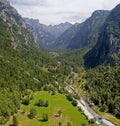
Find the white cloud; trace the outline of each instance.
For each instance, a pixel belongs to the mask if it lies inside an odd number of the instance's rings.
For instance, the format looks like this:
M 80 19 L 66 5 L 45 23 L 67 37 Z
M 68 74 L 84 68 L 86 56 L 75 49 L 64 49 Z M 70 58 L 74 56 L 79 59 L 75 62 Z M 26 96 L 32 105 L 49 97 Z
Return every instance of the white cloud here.
M 36 6 L 41 5 L 41 6 L 45 4 L 46 4 L 46 0 L 8 0 L 14 5 L 19 5 L 32 6 Z
M 105 10 L 109 9 L 109 10 L 113 8 L 119 3 L 120 3 L 120 0 L 9 0 L 12 6 L 13 5 L 15 7 L 22 16 L 32 18 L 37 18 L 39 19 L 41 23 L 50 24 L 57 24 L 57 23 L 69 21 L 70 22 L 80 22 L 86 19 L 92 12 L 96 10 L 105 9 Z

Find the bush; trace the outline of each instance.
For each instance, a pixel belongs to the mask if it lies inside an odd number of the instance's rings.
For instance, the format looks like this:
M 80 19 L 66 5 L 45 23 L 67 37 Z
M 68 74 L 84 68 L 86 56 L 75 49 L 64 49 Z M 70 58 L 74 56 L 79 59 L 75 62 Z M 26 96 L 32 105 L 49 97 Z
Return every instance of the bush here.
M 96 119 L 94 118 L 92 119 L 89 120 L 90 125 L 91 123 L 95 123 L 96 121 Z
M 67 97 L 68 100 L 71 101 L 73 100 L 73 98 L 71 94 L 68 94 Z
M 67 126 L 71 126 L 73 125 L 69 122 L 67 122 Z
M 104 112 L 108 110 L 108 108 L 104 103 L 100 109 L 101 112 Z
M 42 121 L 48 121 L 48 114 L 47 113 L 43 113 L 42 116 Z
M 72 103 L 73 106 L 77 106 L 77 104 L 78 104 L 76 100 L 73 100 Z
M 44 105 L 46 107 L 50 106 L 49 105 L 48 101 L 46 101 Z
M 29 98 L 25 98 L 24 100 L 23 98 L 22 104 L 27 105 L 29 105 L 30 101 L 30 99 Z
M 8 118 L 2 117 L 0 119 L 0 124 L 2 124 L 2 125 L 6 123 L 8 121 L 9 117 Z
M 74 98 L 79 100 L 80 99 L 79 95 L 75 94 L 77 95 L 74 95 Z
M 35 117 L 37 114 L 37 110 L 34 108 L 33 107 L 30 111 L 30 114 L 28 115 L 30 119 L 36 118 Z
M 49 104 L 47 100 L 45 102 L 43 99 L 39 99 L 39 100 L 35 105 L 39 107 L 48 107 L 49 105 Z
M 19 124 L 18 125 L 18 121 L 16 117 L 17 116 L 13 116 L 13 125 L 11 126 L 18 126 Z
M 59 122 L 58 125 L 61 126 L 62 126 L 62 122 Z
M 114 115 L 118 118 L 120 119 L 120 111 L 116 109 L 114 109 Z

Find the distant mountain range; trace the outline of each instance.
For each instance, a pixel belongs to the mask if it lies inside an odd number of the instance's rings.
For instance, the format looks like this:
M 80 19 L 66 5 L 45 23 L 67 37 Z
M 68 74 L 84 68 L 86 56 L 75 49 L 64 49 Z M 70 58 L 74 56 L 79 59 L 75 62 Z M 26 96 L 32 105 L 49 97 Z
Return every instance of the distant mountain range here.
M 32 31 L 33 31 L 35 36 L 39 43 L 43 48 L 52 50 L 57 51 L 80 49 L 84 47 L 87 47 L 90 51 L 84 56 L 85 64 L 86 67 L 93 67 L 97 65 L 102 64 L 110 63 L 111 65 L 115 65 L 120 58 L 120 53 L 119 49 L 120 45 L 119 46 L 120 40 L 120 6 L 119 4 L 116 8 L 111 11 L 103 10 L 98 10 L 94 12 L 93 13 L 87 20 L 82 23 L 77 23 L 73 25 L 69 23 L 65 23 L 53 26 L 52 25 L 48 26 L 41 24 L 40 24 L 38 20 L 28 19 L 25 18 L 25 20 L 29 26 Z
M 109 11 L 103 10 L 98 10 L 93 13 L 90 18 L 88 18 L 85 22 L 81 23 L 77 23 L 73 25 L 69 23 L 62 23 L 58 25 L 53 26 L 51 25 L 47 26 L 39 23 L 39 21 L 37 20 L 32 19 L 24 18 L 26 22 L 29 26 L 30 28 L 33 32 L 36 38 L 41 46 L 46 49 L 57 50 L 76 49 L 80 48 L 84 46 L 88 46 L 92 47 L 96 43 L 98 39 L 98 35 L 101 27 L 103 24 L 109 13 Z
M 28 26 L 34 34 L 34 35 L 38 42 L 43 48 L 48 49 L 49 49 L 56 39 L 57 38 L 67 29 L 73 25 L 69 23 L 68 22 L 59 24 L 57 25 L 47 25 L 49 26 L 42 24 L 40 24 L 38 19 L 32 19 L 24 18 L 24 19 L 28 25 Z
M 101 10 L 100 10 L 93 12 L 93 13 L 87 20 L 80 24 L 76 24 L 72 26 L 72 27 L 68 29 L 57 39 L 56 40 L 54 45 L 56 46 L 53 48 L 57 49 L 55 48 L 60 48 L 60 49 L 64 47 L 66 49 L 78 49 L 85 46 L 91 46 L 91 47 L 97 42 L 98 38 L 98 36 L 100 29 L 109 13 L 109 11 Z

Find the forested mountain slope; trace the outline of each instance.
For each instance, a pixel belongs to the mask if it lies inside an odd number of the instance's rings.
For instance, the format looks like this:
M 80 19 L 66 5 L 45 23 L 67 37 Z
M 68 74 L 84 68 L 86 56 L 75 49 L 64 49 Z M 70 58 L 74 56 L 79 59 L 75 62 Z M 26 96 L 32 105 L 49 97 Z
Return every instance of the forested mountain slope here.
M 27 27 L 27 26 L 22 18 L 13 7 L 10 6 L 9 2 L 1 0 L 0 1 L 0 124 L 4 124 L 9 118 L 12 115 L 20 108 L 20 103 L 24 94 L 27 90 L 28 89 L 32 89 L 33 91 L 40 90 L 42 86 L 53 82 L 53 76 L 49 71 L 45 70 L 44 69 L 44 68 L 48 69 L 50 65 L 52 67 L 51 68 L 56 64 L 50 57 L 47 53 L 43 52 L 36 42 L 32 34 Z
M 85 67 L 91 69 L 87 69 L 87 73 L 86 73 L 85 77 L 87 81 L 84 88 L 88 93 L 91 100 L 92 101 L 97 105 L 99 106 L 100 110 L 101 111 L 105 112 L 109 112 L 113 114 L 117 117 L 120 118 L 120 72 L 120 4 L 119 4 L 111 11 L 102 28 L 101 29 L 99 36 L 98 42 L 97 43 L 84 57 L 85 63 Z

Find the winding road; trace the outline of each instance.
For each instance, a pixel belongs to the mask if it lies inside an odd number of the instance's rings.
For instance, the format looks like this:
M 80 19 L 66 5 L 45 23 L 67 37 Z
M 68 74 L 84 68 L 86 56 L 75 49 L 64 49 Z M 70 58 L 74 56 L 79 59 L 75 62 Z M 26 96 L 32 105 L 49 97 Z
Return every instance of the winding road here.
M 91 108 L 86 100 L 87 99 L 84 99 L 80 93 L 79 93 L 77 89 L 73 88 L 72 85 L 74 81 L 77 77 L 77 75 L 73 70 L 71 67 L 71 74 L 74 74 L 74 80 L 71 80 L 69 85 L 67 82 L 69 79 L 70 75 L 69 74 L 64 83 L 66 86 L 66 90 L 67 88 L 68 92 L 73 92 L 77 94 L 80 98 L 81 99 L 77 100 L 78 104 L 78 107 L 82 108 L 81 109 L 87 117 L 89 119 L 94 119 L 95 118 L 96 119 L 96 123 L 100 126 L 116 126 L 114 124 L 109 121 L 105 119 L 99 115 Z M 58 85 L 58 83 L 59 82 L 55 81 L 55 84 Z

